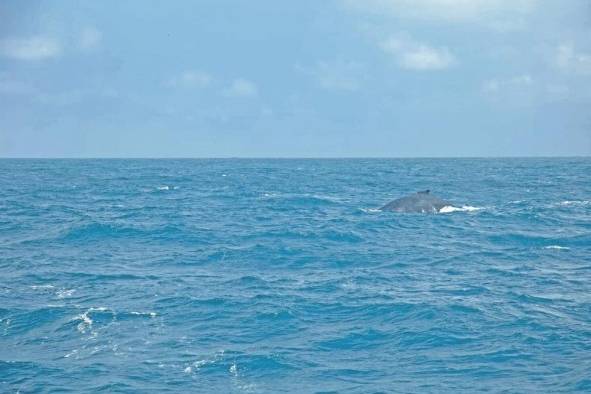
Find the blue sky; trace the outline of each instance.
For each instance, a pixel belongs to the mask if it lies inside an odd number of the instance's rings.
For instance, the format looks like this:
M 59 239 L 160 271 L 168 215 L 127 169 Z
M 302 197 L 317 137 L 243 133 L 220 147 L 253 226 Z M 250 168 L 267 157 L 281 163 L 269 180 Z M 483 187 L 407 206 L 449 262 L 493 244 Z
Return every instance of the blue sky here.
M 5 0 L 0 3 L 0 157 L 356 157 L 591 155 L 591 4 L 585 0 L 318 0 L 278 1 L 273 0 L 107 1 L 33 1 Z

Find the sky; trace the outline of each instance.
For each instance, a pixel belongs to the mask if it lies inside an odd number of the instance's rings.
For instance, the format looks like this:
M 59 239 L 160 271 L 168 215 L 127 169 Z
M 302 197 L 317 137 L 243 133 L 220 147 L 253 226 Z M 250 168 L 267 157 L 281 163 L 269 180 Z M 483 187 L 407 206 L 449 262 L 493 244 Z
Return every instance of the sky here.
M 0 1 L 0 157 L 438 157 L 591 155 L 591 4 L 590 0 L 174 0 L 35 1 L 7 0 Z

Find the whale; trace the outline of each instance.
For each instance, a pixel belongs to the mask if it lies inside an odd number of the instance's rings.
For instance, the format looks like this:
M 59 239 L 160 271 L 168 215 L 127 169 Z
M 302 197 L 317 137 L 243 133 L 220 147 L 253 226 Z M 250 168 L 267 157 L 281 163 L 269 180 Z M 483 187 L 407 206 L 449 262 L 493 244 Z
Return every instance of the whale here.
M 429 189 L 428 190 L 420 191 L 413 194 L 396 199 L 378 209 L 384 211 L 407 213 L 439 213 L 443 207 L 455 207 L 452 203 L 439 198 L 431 194 Z

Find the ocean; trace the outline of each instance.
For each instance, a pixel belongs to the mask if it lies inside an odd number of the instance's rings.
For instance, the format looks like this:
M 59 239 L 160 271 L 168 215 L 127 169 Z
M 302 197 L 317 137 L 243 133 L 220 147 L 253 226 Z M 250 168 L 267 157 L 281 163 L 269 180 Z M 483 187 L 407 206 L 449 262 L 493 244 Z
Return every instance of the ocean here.
M 112 392 L 270 393 L 591 392 L 591 158 L 488 159 L 332 159 L 32 160 L 0 159 L 0 393 Z M 436 214 L 401 214 L 376 210 L 393 199 L 424 189 L 461 207 Z

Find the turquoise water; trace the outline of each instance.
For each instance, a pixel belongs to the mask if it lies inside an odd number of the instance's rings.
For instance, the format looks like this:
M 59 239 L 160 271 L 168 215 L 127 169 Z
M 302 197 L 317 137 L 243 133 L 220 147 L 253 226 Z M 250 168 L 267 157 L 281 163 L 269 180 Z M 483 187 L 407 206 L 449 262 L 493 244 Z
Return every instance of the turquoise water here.
M 238 160 L 0 160 L 0 392 L 216 392 L 220 393 L 333 392 L 591 392 L 591 158 L 572 159 Z M 465 209 L 437 214 L 384 214 L 374 209 L 395 198 L 425 188 Z

